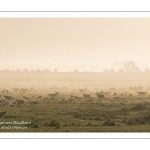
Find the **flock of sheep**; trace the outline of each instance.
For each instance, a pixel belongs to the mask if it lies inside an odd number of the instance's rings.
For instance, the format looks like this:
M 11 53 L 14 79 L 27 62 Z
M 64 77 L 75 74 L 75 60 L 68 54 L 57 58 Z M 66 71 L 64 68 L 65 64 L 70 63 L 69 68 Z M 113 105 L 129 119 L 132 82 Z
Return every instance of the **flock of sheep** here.
M 85 88 L 77 89 L 71 89 L 64 87 L 63 88 L 53 87 L 46 89 L 45 95 L 40 94 L 40 90 L 36 90 L 32 87 L 28 88 L 19 88 L 5 89 L 1 89 L 0 94 L 0 106 L 22 107 L 25 103 L 36 105 L 34 104 L 38 104 L 41 102 L 48 102 L 52 100 L 59 100 L 57 99 L 64 101 L 66 100 L 66 93 L 68 97 L 68 101 L 72 101 L 75 99 L 102 99 L 107 98 L 118 99 L 122 97 L 131 97 L 134 95 L 145 95 L 149 90 L 149 88 L 144 89 L 143 87 L 130 87 L 127 89 L 117 89 L 113 87 L 114 88 L 104 89 L 97 89 L 99 88 L 91 89 L 89 90 Z M 14 95 L 19 94 L 21 98 L 17 99 Z M 35 95 L 33 94 L 36 93 Z
M 44 89 L 44 95 L 41 91 L 41 90 L 31 87 L 29 88 L 21 88 L 1 89 L 0 92 L 0 107 L 4 107 L 8 106 L 13 107 L 22 107 L 25 105 L 38 105 L 41 103 L 48 103 L 53 101 L 56 102 L 58 101 L 62 103 L 66 103 L 75 101 L 79 101 L 78 100 L 82 102 L 83 99 L 87 101 L 85 102 L 92 102 L 92 100 L 99 100 L 107 98 L 112 99 L 116 99 L 127 98 L 137 96 L 143 96 L 147 93 L 148 93 L 150 89 L 149 87 L 145 88 L 141 87 L 131 87 L 124 89 L 111 88 L 105 89 L 97 89 L 99 88 L 91 89 L 84 88 L 78 89 L 71 89 L 64 87 L 60 88 L 56 87 L 52 87 L 50 88 Z M 2 117 L 7 112 L 0 112 L 0 117 Z M 20 97 L 22 98 L 18 98 L 18 96 Z

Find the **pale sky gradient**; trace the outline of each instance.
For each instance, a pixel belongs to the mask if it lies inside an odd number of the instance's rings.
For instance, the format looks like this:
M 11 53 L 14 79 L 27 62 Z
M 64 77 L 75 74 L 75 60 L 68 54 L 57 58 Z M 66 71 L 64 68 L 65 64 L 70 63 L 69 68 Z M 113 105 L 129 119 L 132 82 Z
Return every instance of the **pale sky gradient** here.
M 145 64 L 149 64 L 146 67 L 150 65 L 150 18 L 131 18 L 127 19 L 123 18 L 76 18 L 28 18 L 0 18 L 0 69 L 4 68 L 13 69 L 21 68 L 38 69 L 36 68 L 43 69 L 47 68 L 52 70 L 57 67 L 62 71 L 70 71 L 76 68 L 82 71 L 99 71 L 102 66 L 108 66 L 112 64 L 116 61 L 118 62 L 124 60 L 130 60 L 138 62 Z

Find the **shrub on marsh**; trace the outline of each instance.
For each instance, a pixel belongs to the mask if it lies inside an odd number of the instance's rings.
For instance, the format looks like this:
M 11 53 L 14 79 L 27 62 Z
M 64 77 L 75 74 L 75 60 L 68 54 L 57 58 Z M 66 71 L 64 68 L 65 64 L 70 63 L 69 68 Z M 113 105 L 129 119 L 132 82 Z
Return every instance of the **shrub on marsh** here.
M 92 126 L 92 123 L 88 123 L 87 126 Z
M 95 117 L 94 121 L 95 120 L 96 121 L 100 121 L 101 120 L 100 117 Z
M 39 128 L 39 125 L 36 123 L 32 125 L 32 128 Z
M 103 125 L 106 126 L 116 126 L 117 125 L 116 122 L 109 119 L 105 121 L 104 121 Z
M 77 114 L 76 113 L 75 118 L 81 118 L 83 116 L 81 114 Z
M 48 126 L 55 127 L 60 127 L 60 123 L 58 121 L 54 120 L 52 120 Z
M 133 107 L 130 109 L 135 110 L 143 110 L 147 108 L 146 105 L 147 104 L 138 103 L 140 104 L 137 104 Z
M 142 116 L 137 118 L 133 118 L 129 119 L 126 121 L 127 125 L 135 125 L 142 124 L 140 125 L 150 124 L 150 115 L 145 115 L 147 116 Z

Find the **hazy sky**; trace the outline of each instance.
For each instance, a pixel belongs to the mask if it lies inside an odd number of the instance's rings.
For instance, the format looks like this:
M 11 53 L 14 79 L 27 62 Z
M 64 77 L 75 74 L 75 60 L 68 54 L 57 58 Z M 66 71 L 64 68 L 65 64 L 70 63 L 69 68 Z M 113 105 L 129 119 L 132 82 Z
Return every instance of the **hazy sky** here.
M 122 18 L 63 18 L 6 18 L 0 18 L 0 68 L 5 68 L 14 69 L 19 67 L 26 68 L 38 68 L 42 69 L 47 68 L 52 70 L 56 67 L 60 68 L 61 70 L 70 71 L 73 66 L 80 70 L 84 70 L 93 71 L 93 69 L 98 71 L 102 65 L 109 65 L 116 61 L 129 60 L 140 62 L 149 63 L 150 61 L 150 19 L 146 18 L 133 18 L 128 19 Z

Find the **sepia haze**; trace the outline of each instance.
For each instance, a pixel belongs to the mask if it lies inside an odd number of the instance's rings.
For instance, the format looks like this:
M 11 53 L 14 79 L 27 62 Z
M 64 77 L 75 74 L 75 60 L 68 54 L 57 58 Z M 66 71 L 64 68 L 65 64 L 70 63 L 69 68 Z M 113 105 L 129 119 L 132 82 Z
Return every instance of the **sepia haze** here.
M 0 69 L 6 69 L 15 70 L 19 68 L 22 69 L 49 69 L 53 71 L 55 68 L 59 71 L 74 71 L 76 68 L 80 71 L 94 71 L 98 72 L 104 69 L 108 69 L 113 68 L 117 70 L 123 67 L 122 61 L 134 61 L 137 66 L 141 69 L 150 68 L 150 63 L 149 59 L 150 53 L 150 29 L 149 31 L 150 23 L 150 18 L 0 18 L 0 42 L 1 40 L 0 49 Z M 122 64 L 119 68 L 118 66 L 121 64 Z
M 27 18 L 1 18 L 0 21 L 0 132 L 58 132 L 65 132 L 69 133 L 82 132 L 150 132 L 150 58 L 150 19 L 146 18 L 141 19 L 105 18 Z M 22 121 L 30 123 L 22 125 Z M 13 120 L 18 123 L 15 124 Z

